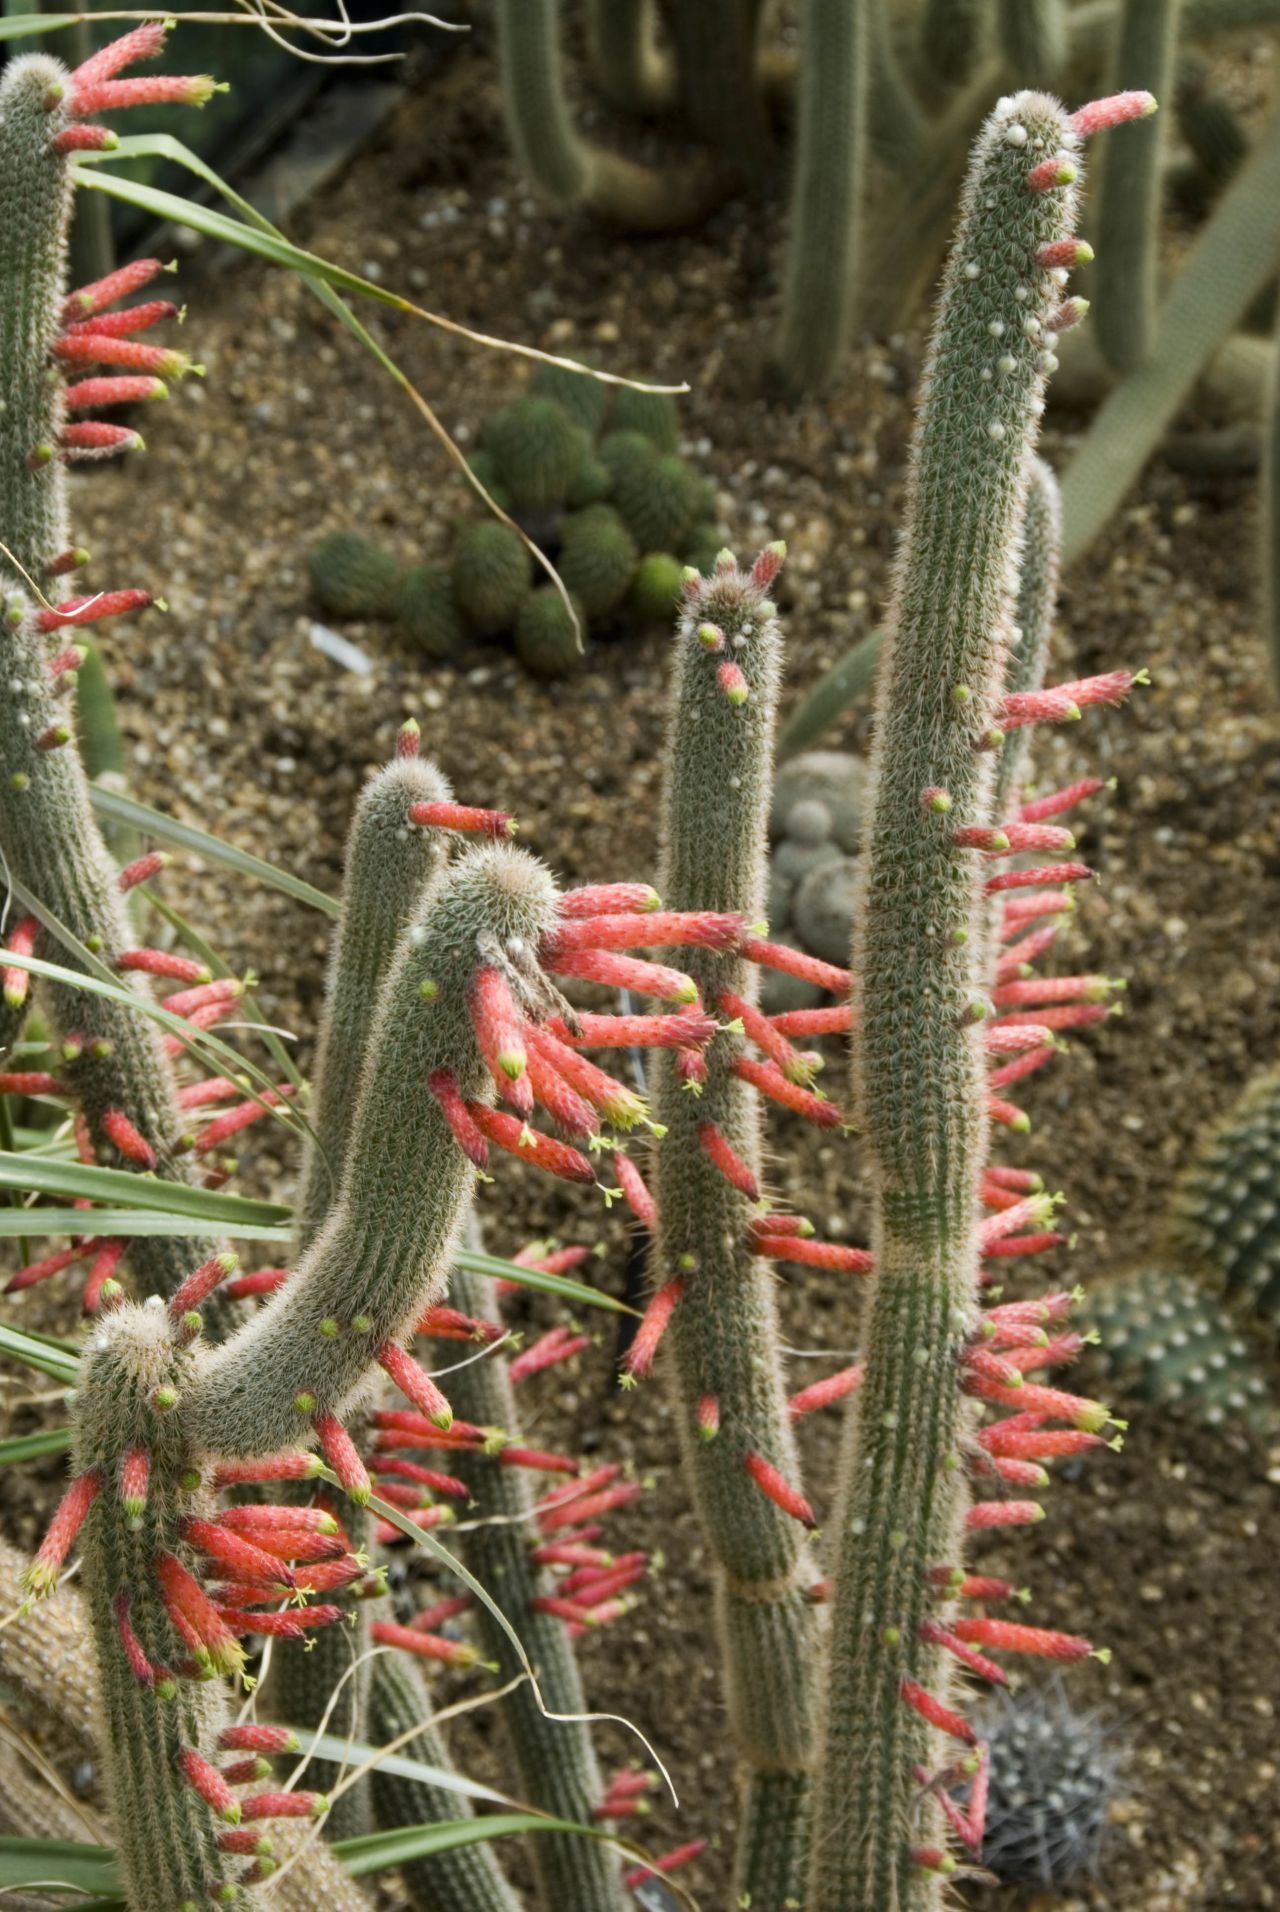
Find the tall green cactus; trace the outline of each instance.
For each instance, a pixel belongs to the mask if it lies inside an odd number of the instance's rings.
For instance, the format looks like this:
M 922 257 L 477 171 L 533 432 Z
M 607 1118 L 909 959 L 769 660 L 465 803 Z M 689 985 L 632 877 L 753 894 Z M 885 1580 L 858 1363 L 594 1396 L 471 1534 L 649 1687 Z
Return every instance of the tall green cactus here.
M 678 1055 L 661 1054 L 654 1069 L 654 1113 L 668 1133 L 655 1151 L 656 1270 L 662 1290 L 681 1296 L 671 1321 L 680 1432 L 697 1506 L 716 1566 L 716 1610 L 730 1724 L 747 1780 L 736 1890 L 752 1905 L 772 1908 L 802 1889 L 807 1809 L 814 1763 L 816 1619 L 806 1593 L 814 1574 L 801 1523 L 751 1480 L 747 1467 L 763 1463 L 782 1482 L 798 1482 L 798 1459 L 786 1405 L 771 1276 L 752 1245 L 755 1196 L 763 1172 L 760 1116 L 754 1090 L 733 1068 L 746 1052 L 740 1037 L 722 1033 L 707 1052 L 705 1081 L 691 1080 Z M 755 919 L 762 916 L 773 737 L 781 669 L 781 639 L 767 588 L 781 558 L 780 546 L 764 553 L 751 574 L 743 574 L 725 558 L 708 581 L 693 580 L 679 629 L 663 797 L 660 887 L 671 908 L 700 903 Z M 730 996 L 754 1006 L 759 972 L 742 954 L 703 952 L 691 956 L 688 968 L 709 1008 Z
M 1004 673 L 1003 694 L 1022 694 L 1039 689 L 1043 681 L 1057 602 L 1061 541 L 1061 497 L 1055 477 L 1043 460 L 1035 457 L 1029 463 L 1014 624 Z M 1008 817 L 1024 774 L 1030 727 L 1014 730 L 997 756 L 991 812 L 992 822 L 998 825 Z
M 812 1847 L 811 1912 L 915 1912 L 938 1905 L 943 1873 L 956 1867 L 941 1845 L 942 1811 L 919 1777 L 938 1771 L 937 1729 L 947 1730 L 952 1661 L 930 1631 L 929 1573 L 948 1570 L 960 1554 L 968 1497 L 962 1457 L 974 1431 L 966 1394 L 966 1339 L 976 1331 L 979 1292 L 978 1191 L 987 1145 L 987 1093 L 978 1028 L 987 991 L 984 883 L 949 824 L 985 832 L 993 793 L 990 742 L 1005 679 L 1028 470 L 1051 355 L 1042 343 L 1062 294 L 1054 273 L 1075 256 L 1076 172 L 1081 135 L 1142 105 L 1121 101 L 1071 117 L 1050 97 L 1027 92 L 999 101 L 975 146 L 926 371 L 895 590 L 878 683 L 874 803 L 855 932 L 854 1092 L 874 1174 L 874 1267 L 863 1382 L 846 1437 L 825 1744 Z
M 1113 146 L 1104 162 L 1098 220 L 1099 257 L 1096 321 L 1099 344 L 1109 365 L 1121 376 L 1133 371 L 1148 358 L 1156 333 L 1161 199 L 1165 157 L 1164 114 Z M 1143 87 L 1162 100 L 1172 96 L 1181 0 L 1124 0 L 1111 76 L 1115 88 Z
M 630 112 L 657 113 L 673 104 L 676 91 L 674 68 L 656 42 L 654 0 L 592 0 L 589 17 L 590 39 L 593 62 L 602 90 L 615 104 Z
M 803 17 L 799 114 L 782 322 L 777 351 L 787 384 L 796 393 L 820 388 L 838 371 L 848 347 L 855 303 L 866 161 L 869 42 L 866 7 L 841 0 L 807 0 Z
M 89 378 L 67 390 L 60 371 L 84 365 L 85 337 L 74 325 L 150 275 L 147 263 L 68 300 L 65 268 L 74 179 L 70 155 L 80 146 L 109 143 L 105 129 L 82 125 L 105 75 L 158 50 L 166 29 L 151 25 L 127 36 L 74 74 L 43 53 L 13 60 L 0 79 L 0 171 L 12 200 L 0 245 L 0 544 L 0 586 L 4 593 L 0 673 L 8 689 L 0 705 L 0 837 L 9 870 L 99 961 L 116 968 L 135 944 L 116 871 L 93 815 L 65 694 L 75 686 L 77 625 L 151 602 L 145 591 L 113 592 L 47 609 L 34 604 L 31 593 L 82 563 L 85 554 L 68 547 L 65 462 L 130 447 L 137 433 L 78 417 L 91 399 L 106 402 L 165 389 L 158 378 Z M 61 1052 L 58 1070 L 83 1109 L 95 1150 L 105 1162 L 181 1180 L 186 1170 L 176 1147 L 183 1127 L 170 1065 L 154 1025 L 121 1005 L 70 984 L 41 990 Z M 195 1255 L 212 1252 L 212 1245 L 143 1237 L 130 1244 L 130 1261 L 144 1285 L 171 1294 Z M 117 345 L 131 345 L 133 362 L 174 376 L 190 365 L 184 354 L 112 339 L 92 346 L 108 365 Z M 15 924 L 12 909 L 6 933 L 27 929 L 27 951 L 76 969 L 77 959 L 36 922 Z M 179 97 L 206 98 L 208 82 L 170 81 Z M 13 973 L 9 995 L 25 995 L 25 979 Z M 145 974 L 136 967 L 128 979 L 142 993 Z
M 1009 77 L 1018 87 L 1053 86 L 1061 77 L 1068 51 L 1068 12 L 1063 0 L 997 0 L 997 23 L 1000 45 Z
M 1262 495 L 1260 518 L 1260 566 L 1263 583 L 1263 628 L 1274 690 L 1280 696 L 1280 316 L 1279 312 L 1267 386 L 1263 436 Z

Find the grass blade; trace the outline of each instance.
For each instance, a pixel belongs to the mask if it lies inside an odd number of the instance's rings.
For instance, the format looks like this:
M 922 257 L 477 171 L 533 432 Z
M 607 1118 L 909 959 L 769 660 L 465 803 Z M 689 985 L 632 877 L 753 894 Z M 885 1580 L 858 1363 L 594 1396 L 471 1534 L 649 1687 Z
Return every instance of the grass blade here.
M 95 786 L 89 791 L 93 807 L 101 819 L 132 827 L 284 893 L 334 919 L 339 913 L 338 902 L 289 872 L 130 797 Z

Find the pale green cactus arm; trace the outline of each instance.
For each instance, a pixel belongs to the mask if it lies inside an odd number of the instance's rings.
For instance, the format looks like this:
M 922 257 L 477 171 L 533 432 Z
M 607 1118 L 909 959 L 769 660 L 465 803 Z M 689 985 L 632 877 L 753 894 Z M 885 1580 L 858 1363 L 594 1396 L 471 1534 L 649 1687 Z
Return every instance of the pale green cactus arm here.
M 1115 142 L 1104 160 L 1098 222 L 1098 292 L 1095 316 L 1099 342 L 1106 361 L 1121 376 L 1132 372 L 1149 357 L 1157 332 L 1161 197 L 1165 159 L 1165 114 L 1160 114 L 1122 142 Z M 1161 100 L 1171 98 L 1182 0 L 1124 0 L 1110 82 L 1116 88 L 1144 87 Z
M 1054 85 L 1060 78 L 1068 53 L 1068 11 L 1063 0 L 997 0 L 997 24 L 999 40 L 1009 79 L 1021 87 Z
M 617 105 L 630 112 L 655 113 L 669 109 L 676 97 L 675 68 L 656 43 L 654 0 L 592 0 L 589 18 L 591 55 L 602 90 Z
M 1019 694 L 1039 689 L 1044 680 L 1058 595 L 1061 542 L 1061 500 L 1056 478 L 1043 460 L 1037 457 L 1029 461 L 1024 522 L 1013 630 L 1005 670 L 1004 693 Z M 998 755 L 990 816 L 996 826 L 1010 816 L 1025 770 L 1030 726 L 1012 731 Z
M 1278 323 L 1267 385 L 1263 446 L 1260 554 L 1263 583 L 1263 627 L 1274 689 L 1280 696 L 1280 327 Z

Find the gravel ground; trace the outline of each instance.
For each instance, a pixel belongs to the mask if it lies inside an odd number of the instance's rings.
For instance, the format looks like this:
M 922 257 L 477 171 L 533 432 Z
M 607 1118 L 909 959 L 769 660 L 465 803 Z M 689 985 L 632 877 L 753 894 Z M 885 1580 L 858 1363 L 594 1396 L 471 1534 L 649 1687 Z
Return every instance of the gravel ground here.
M 76 481 L 77 532 L 99 555 L 91 583 L 163 588 L 171 610 L 113 631 L 108 648 L 137 794 L 333 890 L 352 797 L 410 712 L 463 799 L 517 809 L 529 844 L 572 881 L 652 872 L 666 638 L 594 646 L 580 674 L 549 688 L 525 677 L 501 647 L 478 647 L 455 668 L 426 666 L 379 627 L 343 626 L 373 662 L 368 676 L 340 670 L 310 647 L 304 551 L 327 528 L 354 524 L 410 556 L 440 554 L 469 506 L 456 475 L 411 408 L 300 287 L 240 267 L 192 287 L 191 341 L 210 370 L 151 425 L 147 459 Z M 1280 736 L 1257 629 L 1252 481 L 1217 479 L 1211 488 L 1155 468 L 1065 584 L 1055 673 L 1146 664 L 1154 680 L 1125 713 L 1101 713 L 1044 741 L 1036 770 L 1046 787 L 1084 773 L 1116 776 L 1116 791 L 1088 813 L 1083 849 L 1098 871 L 1068 938 L 1073 959 L 1130 981 L 1124 1012 L 1028 1093 L 1036 1131 L 1010 1152 L 1068 1190 L 1075 1249 L 1045 1274 L 1089 1282 L 1145 1252 L 1174 1173 L 1198 1134 L 1279 1046 Z M 730 206 L 692 236 L 635 241 L 564 222 L 532 205 L 503 151 L 487 61 L 462 52 L 296 227 L 296 238 L 469 324 L 694 387 L 684 409 L 688 446 L 716 477 L 723 531 L 741 550 L 782 534 L 792 552 L 781 597 L 790 646 L 788 707 L 878 616 L 898 520 L 921 333 L 860 343 L 830 400 L 794 413 L 764 397 L 760 373 L 775 312 L 776 211 Z M 1275 1454 L 1235 1433 L 1211 1437 L 1169 1416 L 1138 1418 L 1123 1454 L 1061 1481 L 1046 1524 L 1009 1562 L 1037 1590 L 1036 1618 L 1087 1630 L 1116 1653 L 1074 1676 L 1082 1703 L 1103 1705 L 1134 1749 L 1101 1884 L 1070 1905 L 1185 1912 L 1278 1904 L 1274 1742 Z M 671 1410 L 660 1385 L 618 1400 L 602 1357 L 532 1388 L 530 1421 L 547 1442 L 629 1453 L 654 1487 L 628 1526 L 627 1543 L 661 1548 L 666 1571 L 622 1636 L 587 1640 L 582 1655 L 593 1703 L 636 1719 L 678 1773 L 684 1811 L 652 1821 L 652 1837 L 733 1836 L 732 1773 L 712 1729 L 722 1701 L 703 1626 L 710 1591 L 706 1555 L 677 1472 Z M 267 1012 L 309 1044 L 322 988 L 325 924 L 289 901 L 179 858 L 167 891 L 235 965 L 258 971 Z M 369 324 L 463 442 L 525 376 L 518 363 L 391 314 Z M 774 1188 L 834 1238 L 864 1238 L 856 1150 L 783 1118 L 771 1128 Z M 550 1229 L 607 1245 L 598 1279 L 621 1288 L 626 1227 L 511 1172 L 483 1197 L 497 1249 Z M 782 1284 L 784 1331 L 795 1348 L 855 1346 L 858 1307 L 845 1282 L 821 1275 Z M 805 1432 L 807 1479 L 820 1508 L 830 1508 L 838 1431 L 831 1418 Z M 286 1186 L 292 1160 L 265 1128 L 241 1151 L 249 1187 Z M 58 1470 L 49 1465 L 14 1485 L 9 1527 L 28 1541 Z M 1072 422 L 1051 420 L 1046 451 L 1060 467 L 1070 453 Z M 463 1761 L 492 1769 L 483 1729 L 459 1741 Z M 711 1906 L 721 1867 L 708 1861 L 688 1876 Z M 864 720 L 854 717 L 825 742 L 864 744 Z

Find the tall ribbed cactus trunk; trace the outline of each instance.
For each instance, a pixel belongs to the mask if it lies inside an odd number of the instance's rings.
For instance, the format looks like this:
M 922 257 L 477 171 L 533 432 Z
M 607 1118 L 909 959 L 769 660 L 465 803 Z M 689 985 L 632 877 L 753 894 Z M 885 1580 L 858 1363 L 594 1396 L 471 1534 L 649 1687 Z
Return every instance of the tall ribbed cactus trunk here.
M 34 597 L 84 555 L 68 551 L 65 467 L 66 397 L 55 355 L 65 319 L 67 239 L 74 185 L 70 156 L 57 145 L 78 133 L 72 75 L 48 55 L 30 55 L 12 62 L 0 80 L 0 170 L 7 206 L 0 237 L 0 543 L 4 612 L 0 640 L 0 845 L 7 869 L 108 968 L 135 942 L 115 868 L 90 808 L 87 780 L 71 732 L 67 692 L 74 684 L 74 621 L 40 608 Z M 83 1111 L 98 1159 L 112 1166 L 153 1170 L 176 1181 L 187 1173 L 175 1146 L 183 1128 L 171 1068 L 155 1026 L 143 1016 L 88 991 L 59 983 L 41 991 L 58 1045 L 57 1075 L 70 1086 Z M 212 1244 L 155 1236 L 130 1243 L 130 1264 L 147 1287 L 171 1294 L 192 1264 L 212 1251 Z M 31 923 L 36 956 L 76 969 L 79 962 L 53 935 Z M 12 899 L 3 935 L 13 937 L 24 910 Z M 149 603 L 142 592 L 121 595 Z M 49 634 L 62 632 L 57 652 Z
M 856 300 L 867 140 L 866 118 L 870 43 L 866 5 L 854 0 L 807 0 L 802 27 L 799 116 L 782 324 L 776 352 L 788 387 L 797 393 L 823 386 L 839 371 L 849 343 Z
M 1132 372 L 1148 358 L 1154 345 L 1158 313 L 1158 275 L 1161 203 L 1165 156 L 1164 115 L 1108 151 L 1103 167 L 1098 230 L 1100 252 L 1096 320 L 1099 343 L 1107 363 L 1121 376 Z M 1172 94 L 1181 0 L 1124 0 L 1112 70 L 1112 84 L 1117 87 L 1144 87 L 1162 99 Z
M 752 1252 L 753 1194 L 763 1175 L 761 1121 L 755 1092 L 732 1071 L 746 1046 L 734 1033 L 720 1033 L 707 1052 L 705 1080 L 690 1079 L 679 1057 L 660 1052 L 653 1078 L 654 1114 L 668 1132 L 654 1152 L 653 1175 L 659 1220 L 653 1258 L 659 1282 L 681 1284 L 669 1330 L 675 1353 L 677 1416 L 695 1501 L 714 1563 L 717 1619 L 732 1743 L 746 1775 L 735 1892 L 759 1912 L 778 1912 L 802 1891 L 807 1817 L 814 1759 L 816 1615 L 805 1593 L 814 1576 L 802 1525 L 758 1488 L 747 1468 L 753 1457 L 793 1484 L 800 1470 L 787 1411 L 771 1272 Z M 661 890 L 668 908 L 698 905 L 758 920 L 763 914 L 767 819 L 782 646 L 767 588 L 782 554 L 773 546 L 747 575 L 725 558 L 706 582 L 693 582 L 679 629 L 662 810 Z M 690 952 L 687 967 L 713 1013 L 727 992 L 754 1006 L 759 970 L 737 953 Z M 725 1174 L 726 1146 L 739 1165 Z
M 824 1760 L 814 1833 L 809 1912 L 921 1912 L 941 1904 L 941 1878 L 954 1867 L 937 1798 L 920 1780 L 940 1770 L 938 1729 L 951 1689 L 953 1660 L 924 1639 L 929 1571 L 960 1559 L 968 1497 L 964 1457 L 973 1429 L 962 1364 L 979 1302 L 978 1188 L 989 1128 L 980 1026 L 986 992 L 986 903 L 976 857 L 952 841 L 955 827 L 988 823 L 993 795 L 992 754 L 980 748 L 1006 683 L 1029 466 L 1051 356 L 1041 344 L 1061 295 L 1056 273 L 1072 257 L 1078 124 L 1051 98 L 1026 92 L 1000 102 L 976 144 L 923 384 L 902 546 L 878 687 L 874 795 L 854 950 L 858 1009 L 853 1044 L 854 1088 L 874 1178 L 874 1274 L 865 1351 L 866 1372 L 845 1442 Z

